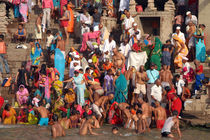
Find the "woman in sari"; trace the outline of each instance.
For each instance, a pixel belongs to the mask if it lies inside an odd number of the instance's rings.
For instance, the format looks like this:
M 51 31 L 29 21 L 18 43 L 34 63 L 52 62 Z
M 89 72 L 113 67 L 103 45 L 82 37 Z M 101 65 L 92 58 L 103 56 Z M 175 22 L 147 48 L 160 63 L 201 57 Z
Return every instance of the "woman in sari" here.
M 19 88 L 19 89 L 16 94 L 17 102 L 18 100 L 18 105 L 20 106 L 25 103 L 26 103 L 28 99 L 29 93 L 27 89 L 27 87 L 26 89 L 24 85 L 20 85 Z
M 115 102 L 111 105 L 109 112 L 109 124 L 117 125 L 122 124 L 123 120 L 120 118 L 120 110 L 118 106 L 118 104 L 119 103 Z
M 69 33 L 73 33 L 74 31 L 74 13 L 72 9 L 73 8 L 75 7 L 71 2 L 70 0 L 67 6 L 67 10 L 69 13 L 69 19 L 67 28 L 67 32 Z
M 127 81 L 125 77 L 121 72 L 119 69 L 117 72 L 117 75 L 114 77 L 113 84 L 115 88 L 115 92 L 113 101 L 115 101 L 119 103 L 126 102 L 128 98 L 128 94 Z
M 195 60 L 194 63 L 196 68 L 195 71 L 196 72 L 195 79 L 196 80 L 195 83 L 195 88 L 193 89 L 197 90 L 200 90 L 202 86 L 202 79 L 203 81 L 205 77 L 203 73 L 203 64 L 202 66 L 198 60 Z
M 186 43 L 189 49 L 189 54 L 188 55 L 189 61 L 193 61 L 195 58 L 195 40 L 194 36 L 193 36 L 196 30 L 196 28 L 195 24 L 191 21 L 188 23 L 187 30 L 187 34 L 188 38 L 186 39 L 187 41 L 186 42 L 188 43 Z M 188 27 L 189 25 L 189 29 Z
M 71 82 L 73 81 L 76 87 L 77 101 L 77 103 L 81 106 L 83 106 L 85 102 L 84 97 L 84 92 L 86 88 L 85 83 L 85 78 L 82 73 L 81 75 L 79 72 L 80 71 L 74 71 L 74 74 L 75 76 L 68 80 L 64 81 L 65 82 Z
M 59 80 L 59 76 L 57 73 L 55 76 L 55 80 L 52 85 L 55 90 L 58 97 L 62 95 L 62 91 L 63 85 L 62 81 Z
M 2 114 L 3 124 L 16 124 L 16 111 L 12 108 L 10 104 L 6 104 Z
M 192 81 L 194 78 L 194 72 L 192 68 L 188 62 L 187 63 L 188 59 L 187 57 L 183 57 L 182 59 L 183 67 L 182 66 L 183 79 L 184 79 L 188 82 L 186 83 L 192 82 Z
M 113 0 L 105 0 L 105 3 L 108 10 L 108 15 L 112 17 L 114 15 L 114 11 Z
M 175 65 L 179 68 L 182 68 L 182 64 L 183 66 L 182 62 L 182 58 L 187 56 L 188 54 L 188 49 L 184 42 L 177 36 L 177 35 L 176 33 L 173 37 L 173 38 L 175 41 L 177 45 L 177 48 L 174 49 L 176 49 L 176 53 L 174 61 Z
M 157 69 L 159 72 L 161 68 L 161 63 L 162 49 L 162 44 L 159 38 L 156 37 L 155 40 L 155 46 L 151 53 L 150 64 L 154 63 L 155 65 L 156 63 Z
M 206 28 L 204 26 L 206 25 L 199 25 L 199 29 L 196 29 L 198 30 L 194 33 L 195 41 L 195 46 L 196 52 L 195 50 L 196 54 L 196 60 L 199 60 L 200 62 L 204 62 L 206 58 L 206 50 L 204 40 L 204 34 L 203 30 Z M 200 32 L 200 33 L 197 32 L 201 31 Z
M 22 0 L 20 1 L 19 10 L 21 15 L 24 23 L 28 22 L 27 21 L 28 7 L 28 3 L 27 5 L 28 0 Z
M 19 18 L 20 16 L 19 8 L 20 0 L 13 0 L 12 4 L 14 5 L 14 18 Z
M 34 45 L 31 44 L 32 47 L 31 50 L 32 48 L 31 52 L 30 57 L 32 61 L 32 66 L 36 66 L 40 65 L 40 57 L 43 56 L 43 53 L 40 45 L 36 44 L 35 45 L 33 44 Z

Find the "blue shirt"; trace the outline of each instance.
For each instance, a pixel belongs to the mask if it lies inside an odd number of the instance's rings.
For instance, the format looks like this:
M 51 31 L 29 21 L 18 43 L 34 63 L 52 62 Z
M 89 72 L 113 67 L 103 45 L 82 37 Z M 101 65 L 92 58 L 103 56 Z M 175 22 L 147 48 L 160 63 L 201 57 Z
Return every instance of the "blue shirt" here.
M 148 83 L 155 83 L 155 82 L 159 77 L 159 71 L 158 71 L 155 69 L 151 70 L 147 70 L 146 72 L 149 79 Z

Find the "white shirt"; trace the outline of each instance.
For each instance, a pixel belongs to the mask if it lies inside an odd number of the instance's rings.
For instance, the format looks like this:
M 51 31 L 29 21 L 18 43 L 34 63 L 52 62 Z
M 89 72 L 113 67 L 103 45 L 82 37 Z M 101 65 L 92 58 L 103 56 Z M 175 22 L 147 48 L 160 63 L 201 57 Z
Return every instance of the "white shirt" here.
M 47 37 L 46 46 L 49 47 L 50 47 L 52 42 L 54 38 L 54 36 L 52 35 L 48 36 Z
M 191 20 L 196 26 L 197 24 L 197 17 L 194 15 L 192 15 L 192 18 L 191 18 L 187 16 L 186 16 L 185 20 L 185 24 L 188 25 L 188 24 Z
M 120 0 L 119 11 L 123 11 L 122 12 L 126 9 L 129 9 L 129 4 L 130 0 Z
M 108 51 L 112 56 L 113 54 L 112 50 L 115 48 L 116 48 L 116 43 L 113 39 L 110 43 L 108 38 L 106 41 L 105 39 L 104 45 L 103 52 L 107 52 Z
M 87 24 L 91 24 L 92 20 L 91 22 L 91 16 L 88 14 L 87 16 L 83 14 L 80 14 L 80 21 L 81 21 Z
M 185 36 L 183 32 L 182 34 L 181 30 L 178 35 L 178 36 L 185 44 Z M 177 34 L 178 33 L 173 33 L 172 36 L 172 40 L 171 38 L 172 45 L 176 45 L 175 40 L 174 41 L 173 36 Z
M 80 66 L 81 64 L 80 60 L 73 60 L 72 62 L 71 60 L 69 71 L 69 76 L 70 78 L 74 76 L 74 71 L 77 70 L 78 70 L 82 67 Z M 75 68 L 74 63 L 78 63 L 78 64 Z
M 120 49 L 121 50 L 120 53 L 121 53 L 126 57 L 128 57 L 128 54 L 131 49 L 130 45 L 129 44 L 128 42 L 126 45 L 123 43 L 121 43 L 120 46 L 119 50 Z
M 177 95 L 181 95 L 183 90 L 183 88 L 185 84 L 185 82 L 181 79 L 177 82 L 176 83 L 177 91 Z
M 162 87 L 161 86 L 157 86 L 156 83 L 151 89 L 151 96 L 155 97 L 153 98 L 155 99 L 160 102 L 161 102 L 162 98 Z
M 131 15 L 128 19 L 126 16 L 125 21 L 125 29 L 133 28 L 132 27 L 132 26 L 134 22 L 134 18 L 132 18 Z
M 139 29 L 136 30 L 139 32 L 136 36 L 137 40 L 139 41 L 141 37 L 141 30 Z M 130 38 L 133 34 L 134 36 L 136 31 L 134 29 L 133 28 L 130 32 Z

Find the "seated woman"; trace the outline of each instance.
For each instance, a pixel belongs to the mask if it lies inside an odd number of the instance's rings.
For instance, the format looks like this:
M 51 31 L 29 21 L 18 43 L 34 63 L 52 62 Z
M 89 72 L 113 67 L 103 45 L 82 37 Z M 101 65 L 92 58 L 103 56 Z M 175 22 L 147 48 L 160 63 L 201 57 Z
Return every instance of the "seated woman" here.
M 12 108 L 10 104 L 6 104 L 2 114 L 3 124 L 16 124 L 16 111 Z
M 28 112 L 26 108 L 24 108 L 20 110 L 19 115 L 17 118 L 18 121 L 16 122 L 19 124 L 23 124 L 28 122 L 27 118 L 28 120 L 27 114 L 28 116 Z
M 23 26 L 23 24 L 20 24 L 19 23 L 18 28 L 14 35 L 14 42 L 18 42 L 16 41 L 20 42 L 24 42 L 26 39 L 26 31 Z
M 16 94 L 17 101 L 19 106 L 20 106 L 25 103 L 27 103 L 28 97 L 29 97 L 29 93 L 27 89 L 27 87 L 26 89 L 24 85 L 20 85 L 19 88 L 19 89 Z
M 67 88 L 64 99 L 66 103 L 71 104 L 73 104 L 75 102 L 76 94 L 72 88 L 68 89 Z M 64 92 L 65 92 L 65 91 L 64 90 Z
M 182 57 L 182 61 L 183 65 L 182 70 L 183 75 L 183 79 L 184 79 L 189 83 L 190 81 L 191 83 L 194 78 L 194 72 L 190 65 L 187 61 L 188 61 L 188 58 L 186 57 Z

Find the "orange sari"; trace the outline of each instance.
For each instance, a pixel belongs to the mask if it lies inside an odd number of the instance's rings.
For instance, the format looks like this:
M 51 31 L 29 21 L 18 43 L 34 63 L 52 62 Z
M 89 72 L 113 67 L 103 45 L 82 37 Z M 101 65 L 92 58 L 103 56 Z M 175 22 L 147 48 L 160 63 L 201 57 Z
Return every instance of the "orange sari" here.
M 69 4 L 67 5 L 67 9 L 69 12 L 70 18 L 68 22 L 67 31 L 70 33 L 74 32 L 74 14 L 72 8 L 71 10 L 71 5 Z

